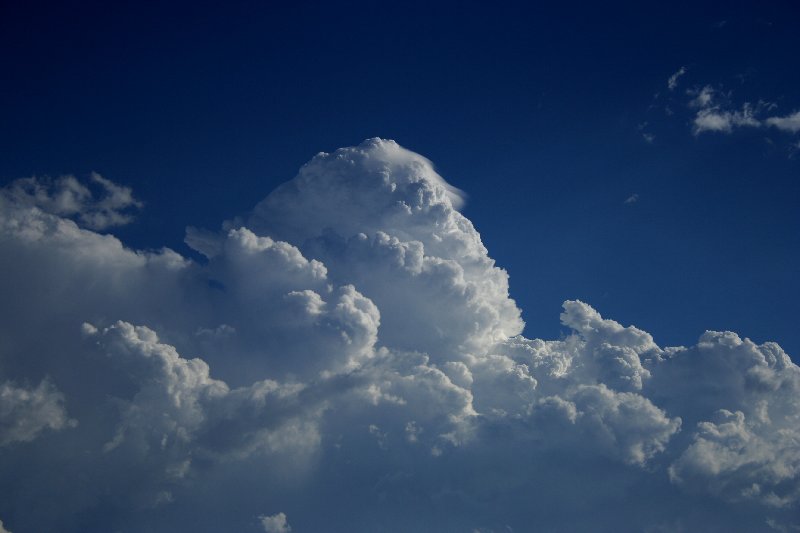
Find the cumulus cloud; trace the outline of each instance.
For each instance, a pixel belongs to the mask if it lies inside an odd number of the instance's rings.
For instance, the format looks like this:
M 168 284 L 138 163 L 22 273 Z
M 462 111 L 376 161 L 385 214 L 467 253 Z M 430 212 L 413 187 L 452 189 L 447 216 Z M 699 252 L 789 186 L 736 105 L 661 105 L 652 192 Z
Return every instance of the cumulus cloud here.
M 95 200 L 59 200 L 52 187 L 36 201 L 16 181 L 0 195 L 0 285 L 15 304 L 0 309 L 0 395 L 0 491 L 0 514 L 14 531 L 159 531 L 220 529 L 290 531 L 287 514 L 297 530 L 455 531 L 512 529 L 653 530 L 677 524 L 689 530 L 753 530 L 794 525 L 800 496 L 800 370 L 775 343 L 756 344 L 731 332 L 706 332 L 693 347 L 660 347 L 648 332 L 605 318 L 585 301 L 565 301 L 561 320 L 568 333 L 556 341 L 524 337 L 520 311 L 509 294 L 507 272 L 494 263 L 473 224 L 458 211 L 464 196 L 437 175 L 430 162 L 390 141 L 372 138 L 357 146 L 319 154 L 247 214 L 210 229 L 187 228 L 186 242 L 207 259 L 197 263 L 169 249 L 142 253 L 92 229 L 80 216 Z M 698 100 L 699 110 L 715 105 L 713 93 Z M 55 190 L 82 190 L 65 182 Z M 262 509 L 284 509 L 268 517 Z
M 260 516 L 259 519 L 263 528 L 266 533 L 289 533 L 292 529 L 288 523 L 286 515 L 282 512 L 269 516 Z

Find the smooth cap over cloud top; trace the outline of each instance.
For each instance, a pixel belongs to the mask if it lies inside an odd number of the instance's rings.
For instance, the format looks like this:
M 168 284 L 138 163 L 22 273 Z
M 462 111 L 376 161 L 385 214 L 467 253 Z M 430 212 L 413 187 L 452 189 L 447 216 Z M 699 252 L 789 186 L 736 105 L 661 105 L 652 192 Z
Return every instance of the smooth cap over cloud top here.
M 0 308 L 0 510 L 1 524 L 13 531 L 467 531 L 472 530 L 753 531 L 796 527 L 800 497 L 800 370 L 776 343 L 756 344 L 731 332 L 705 332 L 695 346 L 663 348 L 647 332 L 606 319 L 586 302 L 565 301 L 560 320 L 570 333 L 557 341 L 525 338 L 520 311 L 509 295 L 508 273 L 494 263 L 473 224 L 458 211 L 465 196 L 437 174 L 428 160 L 390 141 L 371 139 L 357 146 L 318 155 L 246 215 L 225 222 L 219 230 L 188 228 L 186 242 L 208 260 L 196 262 L 172 250 L 137 251 L 98 231 L 113 225 L 113 214 L 140 205 L 128 190 L 100 177 L 108 199 L 93 201 L 74 177 L 43 186 L 39 181 L 15 181 L 0 194 L 0 283 L 8 304 Z

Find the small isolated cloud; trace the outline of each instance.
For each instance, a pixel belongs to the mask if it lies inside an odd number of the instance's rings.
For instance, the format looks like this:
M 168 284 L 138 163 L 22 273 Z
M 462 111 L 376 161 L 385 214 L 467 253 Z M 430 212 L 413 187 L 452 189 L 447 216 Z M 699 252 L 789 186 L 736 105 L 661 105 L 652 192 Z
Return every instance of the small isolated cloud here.
M 629 197 L 628 196 L 624 202 L 626 204 L 631 204 L 636 203 L 639 199 L 639 194 L 637 193 L 633 193 Z
M 641 133 L 642 137 L 647 143 L 652 144 L 655 139 L 655 135 L 645 130 L 649 127 L 649 122 L 645 121 L 638 125 L 638 129 Z
M 688 105 L 692 108 L 706 108 L 710 106 L 715 98 L 716 91 L 710 86 L 706 85 L 701 90 L 691 89 L 687 90 L 687 95 L 693 96 Z
M 746 102 L 737 107 L 731 103 L 732 94 L 719 91 L 708 84 L 699 89 L 689 89 L 685 92 L 689 97 L 687 108 L 694 110 L 694 116 L 692 120 L 692 131 L 695 136 L 705 133 L 718 133 L 729 134 L 740 128 L 760 128 L 771 127 L 787 133 L 794 134 L 800 132 L 800 110 L 784 116 L 776 115 L 769 116 L 778 108 L 776 104 L 761 99 L 754 103 Z M 773 143 L 772 139 L 767 138 L 767 142 Z
M 755 116 L 754 108 L 749 103 L 745 103 L 740 110 L 725 110 L 718 106 L 709 106 L 698 110 L 693 123 L 693 132 L 696 136 L 704 132 L 708 132 L 731 133 L 735 128 L 744 127 L 757 127 L 761 126 L 761 122 Z
M 789 115 L 781 117 L 769 117 L 764 122 L 766 125 L 774 127 L 780 130 L 792 133 L 796 133 L 800 131 L 800 111 L 797 111 Z
M 286 515 L 282 512 L 268 516 L 259 516 L 260 523 L 266 533 L 289 533 L 292 529 L 287 520 Z
M 686 67 L 682 67 L 669 77 L 667 81 L 668 88 L 671 92 L 678 86 L 679 80 L 686 72 Z

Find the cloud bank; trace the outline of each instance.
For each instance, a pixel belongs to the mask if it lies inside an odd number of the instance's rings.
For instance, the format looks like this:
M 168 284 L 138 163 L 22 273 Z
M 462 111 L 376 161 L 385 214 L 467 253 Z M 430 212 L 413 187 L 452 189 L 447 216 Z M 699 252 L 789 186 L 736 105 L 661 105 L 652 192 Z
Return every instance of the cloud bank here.
M 559 340 L 528 339 L 516 304 L 509 296 L 508 274 L 492 260 L 473 224 L 457 210 L 464 197 L 437 174 L 428 160 L 390 141 L 371 139 L 357 146 L 319 154 L 248 213 L 212 229 L 187 228 L 186 243 L 206 258 L 195 262 L 172 250 L 136 251 L 98 230 L 112 226 L 113 214 L 139 205 L 129 190 L 103 179 L 106 200 L 93 200 L 73 177 L 44 186 L 36 180 L 14 182 L 0 194 L 0 281 L 7 302 L 0 310 L 0 488 L 0 518 L 11 531 L 579 531 L 755 531 L 796 527 L 800 488 L 800 370 L 776 343 L 758 345 L 731 332 L 705 332 L 694 347 L 660 347 L 648 332 L 604 318 L 584 301 L 565 301 L 560 319 L 570 333 Z

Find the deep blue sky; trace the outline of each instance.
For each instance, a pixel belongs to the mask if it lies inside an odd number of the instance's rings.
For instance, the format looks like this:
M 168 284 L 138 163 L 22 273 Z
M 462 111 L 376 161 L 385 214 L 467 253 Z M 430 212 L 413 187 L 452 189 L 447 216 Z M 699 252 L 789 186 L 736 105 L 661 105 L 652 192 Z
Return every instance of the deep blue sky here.
M 147 205 L 135 224 L 116 231 L 129 245 L 146 248 L 167 245 L 188 254 L 182 242 L 185 225 L 216 228 L 222 220 L 248 210 L 318 151 L 330 151 L 375 136 L 390 138 L 430 158 L 446 179 L 471 196 L 464 213 L 475 223 L 492 255 L 511 274 L 511 290 L 527 322 L 526 336 L 558 336 L 558 308 L 565 298 L 585 299 L 605 315 L 652 332 L 660 344 L 690 344 L 706 329 L 732 329 L 757 341 L 776 340 L 797 360 L 800 349 L 796 305 L 800 298 L 800 210 L 799 135 L 767 128 L 741 128 L 732 132 L 693 134 L 688 91 L 710 85 L 726 98 L 731 110 L 759 100 L 776 104 L 770 114 L 783 116 L 800 109 L 800 9 L 795 2 L 633 2 L 629 4 L 541 6 L 480 3 L 339 3 L 323 6 L 296 2 L 188 3 L 169 6 L 88 2 L 77 5 L 7 2 L 0 5 L 0 144 L 0 180 L 71 173 L 84 178 L 91 170 L 131 187 Z M 667 90 L 667 78 L 683 66 L 687 71 L 674 91 Z

